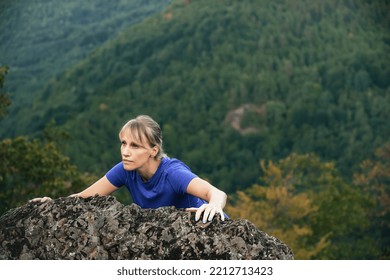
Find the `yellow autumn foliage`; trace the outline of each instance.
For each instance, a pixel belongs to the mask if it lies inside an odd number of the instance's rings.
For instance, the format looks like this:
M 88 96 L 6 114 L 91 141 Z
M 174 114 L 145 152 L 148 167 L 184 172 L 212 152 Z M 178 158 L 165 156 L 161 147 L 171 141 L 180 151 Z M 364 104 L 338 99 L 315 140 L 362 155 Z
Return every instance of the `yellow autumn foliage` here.
M 317 208 L 307 193 L 298 193 L 294 192 L 293 180 L 289 176 L 283 177 L 283 173 L 279 167 L 270 162 L 267 167 L 262 161 L 261 166 L 264 173 L 264 181 L 267 182 L 268 186 L 255 185 L 244 192 L 242 191 L 237 192 L 236 201 L 234 205 L 230 204 L 226 207 L 226 210 L 232 218 L 244 218 L 252 222 L 260 229 L 276 237 L 284 242 L 293 250 L 295 259 L 309 259 L 329 245 L 327 235 L 320 238 L 313 244 L 309 244 L 305 241 L 313 234 L 310 224 L 306 223 L 308 215 L 317 210 Z

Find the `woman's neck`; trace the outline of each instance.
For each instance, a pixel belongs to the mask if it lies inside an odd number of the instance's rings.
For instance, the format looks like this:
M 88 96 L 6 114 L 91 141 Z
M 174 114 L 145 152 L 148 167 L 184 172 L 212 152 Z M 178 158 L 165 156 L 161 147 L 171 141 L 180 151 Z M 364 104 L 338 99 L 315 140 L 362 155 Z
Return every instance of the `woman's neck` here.
M 138 173 L 144 182 L 145 182 L 151 179 L 152 177 L 156 172 L 158 168 L 161 163 L 161 160 L 159 159 L 153 159 L 155 158 L 151 159 L 141 168 L 137 170 Z

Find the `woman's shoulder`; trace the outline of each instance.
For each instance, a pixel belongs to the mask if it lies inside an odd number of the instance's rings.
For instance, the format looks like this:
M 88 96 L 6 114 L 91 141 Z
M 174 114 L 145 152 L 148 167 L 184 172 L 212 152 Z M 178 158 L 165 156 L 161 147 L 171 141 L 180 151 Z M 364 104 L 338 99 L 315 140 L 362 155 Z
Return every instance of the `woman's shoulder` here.
M 187 165 L 180 160 L 175 158 L 165 158 L 163 162 L 165 166 L 164 171 L 164 176 L 165 180 L 169 183 L 176 192 L 182 194 L 186 193 L 187 188 L 191 180 L 198 176 L 193 173 Z
M 163 160 L 164 168 L 167 172 L 179 169 L 185 169 L 190 171 L 190 169 L 185 163 L 180 160 L 176 158 L 174 158 L 164 157 Z

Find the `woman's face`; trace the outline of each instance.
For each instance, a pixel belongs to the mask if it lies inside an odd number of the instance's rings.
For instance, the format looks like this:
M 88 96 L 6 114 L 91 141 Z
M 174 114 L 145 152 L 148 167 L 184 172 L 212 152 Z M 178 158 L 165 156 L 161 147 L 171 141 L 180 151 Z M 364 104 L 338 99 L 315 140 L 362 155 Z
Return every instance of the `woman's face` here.
M 156 147 L 151 148 L 145 137 L 142 142 L 138 141 L 129 131 L 125 131 L 120 134 L 121 148 L 121 152 L 124 169 L 131 171 L 132 170 L 137 170 L 141 171 L 146 168 L 147 168 L 147 164 L 149 160 L 154 158 L 156 150 Z

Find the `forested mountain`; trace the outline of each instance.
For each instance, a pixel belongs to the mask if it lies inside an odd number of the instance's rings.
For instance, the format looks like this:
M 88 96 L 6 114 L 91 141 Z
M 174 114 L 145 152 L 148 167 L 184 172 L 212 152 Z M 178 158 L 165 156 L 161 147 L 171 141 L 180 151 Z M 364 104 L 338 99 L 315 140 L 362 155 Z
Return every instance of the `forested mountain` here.
M 38 135 L 49 121 L 54 119 L 59 126 L 67 129 L 71 136 L 66 152 L 80 169 L 101 174 L 119 159 L 118 130 L 126 120 L 139 114 L 149 114 L 161 124 L 165 137 L 165 148 L 170 156 L 178 157 L 191 166 L 193 170 L 228 192 L 249 186 L 259 179 L 259 159 L 279 159 L 293 152 L 302 153 L 314 152 L 324 160 L 335 162 L 342 174 L 348 177 L 359 163 L 373 154 L 374 149 L 388 141 L 390 134 L 390 78 L 390 22 L 388 1 L 347 0 L 246 1 L 197 0 L 193 1 L 174 1 L 164 12 L 149 18 L 123 32 L 75 66 L 56 76 L 29 108 L 19 108 L 18 117 L 6 130 L 12 135 L 17 132 Z
M 27 1 L 15 0 L 0 1 L 0 64 L 8 65 L 11 69 L 7 78 L 6 89 L 12 93 L 13 105 L 10 109 L 9 119 L 5 121 L 4 128 L 0 129 L 2 134 L 11 135 L 10 127 L 18 117 L 18 111 L 23 107 L 29 106 L 36 93 L 42 90 L 49 80 L 62 73 L 66 69 L 88 56 L 91 51 L 118 35 L 118 33 L 127 28 L 132 24 L 142 21 L 142 19 L 159 11 L 168 4 L 171 0 L 119 0 L 113 1 L 91 0 L 70 0 L 66 1 L 56 0 L 31 0 Z M 15 129 L 18 134 L 24 133 L 23 128 Z
M 197 173 L 230 194 L 226 212 L 233 218 L 242 217 L 251 220 L 260 228 L 286 242 L 293 250 L 297 259 L 390 259 L 390 253 L 390 172 L 390 125 L 390 29 L 389 0 L 326 0 L 320 1 L 298 0 L 248 0 L 240 1 L 218 0 L 176 0 L 159 12 L 117 33 L 102 25 L 95 25 L 84 33 L 78 33 L 87 22 L 71 29 L 83 39 L 100 32 L 106 32 L 108 41 L 93 51 L 84 45 L 75 51 L 85 52 L 68 64 L 74 49 L 62 57 L 61 44 L 53 46 L 55 37 L 44 37 L 49 45 L 29 45 L 38 34 L 24 44 L 1 49 L 1 63 L 9 64 L 10 68 L 0 66 L 0 119 L 9 105 L 8 97 L 32 95 L 31 103 L 23 103 L 15 97 L 7 119 L 1 119 L 0 164 L 0 213 L 25 202 L 29 198 L 46 195 L 56 197 L 74 192 L 94 181 L 119 159 L 118 131 L 126 120 L 140 114 L 149 114 L 162 125 L 165 149 L 169 155 L 181 158 Z M 3 60 L 13 49 L 25 58 L 34 60 L 24 68 Z M 28 1 L 2 1 L 32 8 L 31 14 L 23 17 L 40 18 L 32 12 L 45 13 L 44 5 L 39 9 Z M 106 5 L 137 3 L 140 9 L 157 7 L 157 1 L 129 1 L 101 4 Z M 1 31 L 1 47 L 25 36 Z M 12 70 L 22 88 L 22 92 L 13 92 Z M 15 18 L 5 17 L 1 8 L 1 28 L 12 23 Z M 124 5 L 111 15 L 126 15 Z M 76 1 L 60 1 L 76 9 Z M 92 8 L 99 1 L 87 1 Z M 29 67 L 40 64 L 40 71 Z M 46 55 L 35 58 L 40 51 Z M 51 34 L 48 28 L 42 35 Z M 78 7 L 85 7 L 82 0 Z

